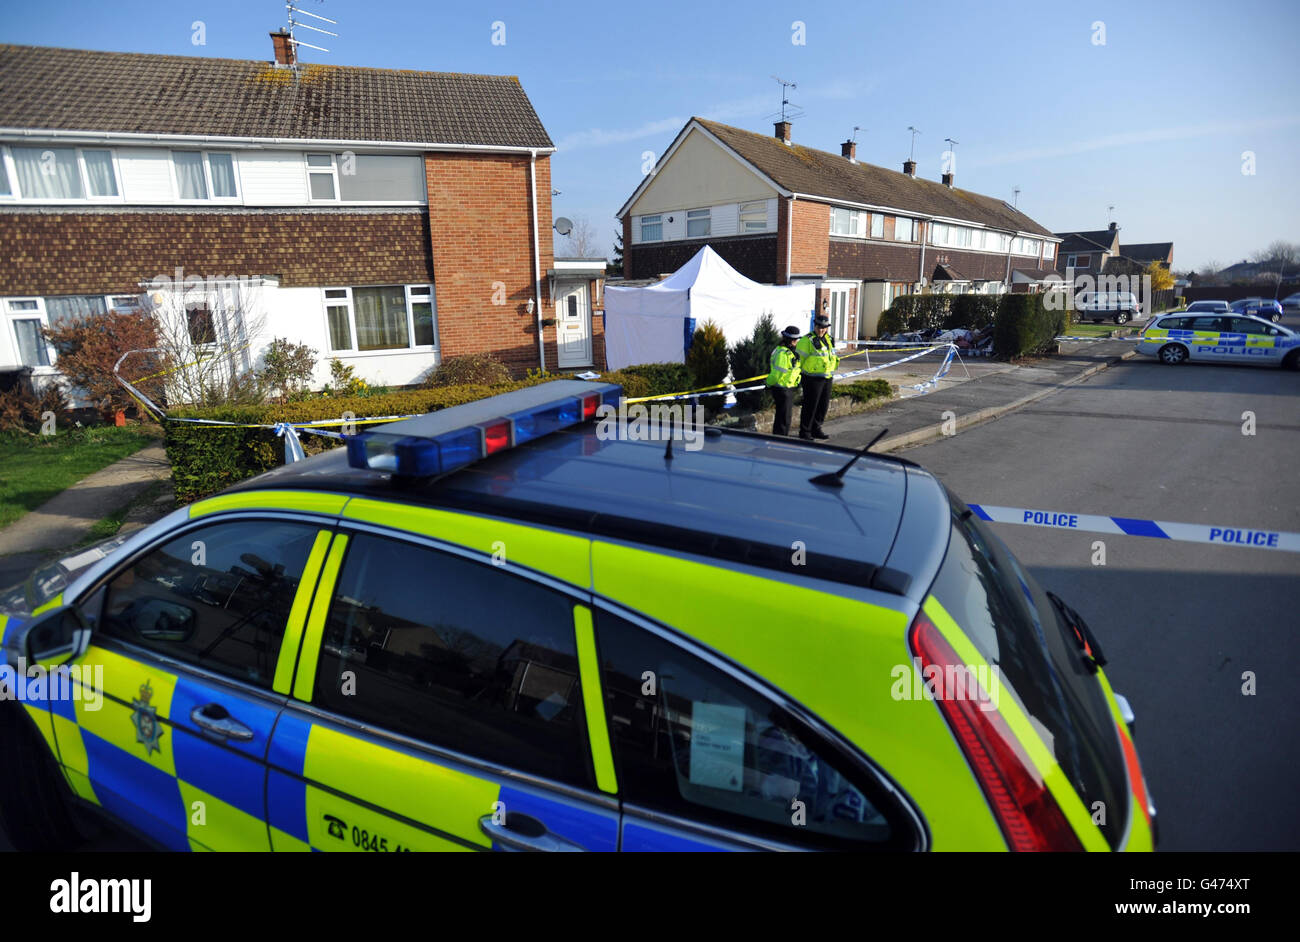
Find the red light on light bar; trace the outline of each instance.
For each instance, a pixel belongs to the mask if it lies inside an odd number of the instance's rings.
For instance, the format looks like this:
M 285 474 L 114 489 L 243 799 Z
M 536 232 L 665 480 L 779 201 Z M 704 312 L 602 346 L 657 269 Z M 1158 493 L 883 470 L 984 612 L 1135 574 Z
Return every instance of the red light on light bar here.
M 485 455 L 491 455 L 499 451 L 506 449 L 510 446 L 510 423 L 506 421 L 490 425 L 484 427 Z
M 600 398 L 598 395 L 593 395 L 582 398 L 582 417 L 584 421 L 595 417 Z

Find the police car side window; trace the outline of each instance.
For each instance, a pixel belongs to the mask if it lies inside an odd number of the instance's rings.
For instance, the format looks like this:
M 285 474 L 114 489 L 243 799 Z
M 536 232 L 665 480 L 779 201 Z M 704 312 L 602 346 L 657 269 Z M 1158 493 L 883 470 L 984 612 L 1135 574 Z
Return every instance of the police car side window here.
M 148 553 L 109 581 L 102 616 L 95 631 L 257 686 L 270 688 L 293 598 L 319 528 L 304 524 L 267 521 L 241 521 L 214 525 L 189 532 Z
M 677 645 L 608 612 L 598 610 L 596 620 L 606 710 L 622 796 L 627 802 L 703 823 L 794 844 L 847 849 L 897 849 L 911 846 L 913 837 L 890 802 L 871 781 L 779 705 Z
M 1218 317 L 1209 317 L 1203 316 L 1192 319 L 1191 329 L 1202 331 L 1212 331 L 1216 332 L 1221 330 L 1221 319 Z
M 393 732 L 528 773 L 583 786 L 591 784 L 574 635 L 573 602 L 566 596 L 499 568 L 419 546 L 358 533 L 352 537 L 331 603 L 320 649 L 313 702 L 319 706 Z
M 1232 330 L 1239 333 L 1258 334 L 1262 335 L 1268 333 L 1265 325 L 1248 318 L 1232 318 Z

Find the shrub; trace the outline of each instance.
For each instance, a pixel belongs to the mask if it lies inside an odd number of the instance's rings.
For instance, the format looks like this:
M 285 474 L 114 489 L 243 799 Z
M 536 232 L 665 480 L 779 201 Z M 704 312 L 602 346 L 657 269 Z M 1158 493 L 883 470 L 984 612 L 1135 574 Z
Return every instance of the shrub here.
M 240 428 L 165 421 L 166 446 L 178 499 L 187 502 L 213 493 L 246 478 L 278 466 L 283 458 L 284 445 L 271 428 Z M 377 396 L 324 398 L 285 404 L 234 406 L 172 410 L 171 418 L 200 418 L 240 424 L 271 425 L 277 422 L 303 422 L 340 419 L 349 411 L 358 420 L 370 417 L 422 414 L 536 384 L 540 380 L 523 380 L 497 386 L 472 385 L 408 390 Z M 339 445 L 339 441 L 307 433 L 300 436 L 308 456 Z
M 642 379 L 646 384 L 646 391 L 640 395 L 653 396 L 680 392 L 693 388 L 691 373 L 686 364 L 678 363 L 655 363 L 629 366 L 620 371 L 624 375 Z M 632 398 L 631 392 L 627 397 Z
M 757 375 L 766 376 L 770 371 L 770 360 L 772 352 L 781 340 L 771 314 L 764 314 L 757 323 L 751 335 L 730 348 L 728 355 L 733 380 L 741 381 Z M 761 410 L 769 400 L 764 389 L 739 393 L 736 399 L 742 408 L 752 411 Z
M 938 294 L 923 294 L 921 295 L 905 295 L 895 298 L 889 309 L 882 314 L 878 323 L 878 331 L 881 335 L 940 328 L 949 316 L 954 296 Z
M 508 368 L 497 357 L 490 353 L 475 353 L 447 359 L 431 371 L 422 384 L 428 388 L 468 385 L 493 385 L 511 382 L 511 377 Z
M 135 401 L 114 377 L 113 368 L 122 355 L 129 351 L 156 348 L 159 344 L 154 321 L 149 314 L 142 312 L 126 313 L 100 313 L 64 322 L 62 326 L 46 329 L 44 333 L 57 353 L 59 371 L 99 409 L 108 415 L 135 406 Z M 158 355 L 150 353 L 133 356 L 124 363 L 123 376 L 131 382 L 157 372 L 162 368 Z M 153 401 L 160 401 L 163 391 L 162 376 L 135 383 Z
M 1000 299 L 998 295 L 963 294 L 952 297 L 950 311 L 941 326 L 945 330 L 961 328 L 976 330 L 983 328 L 994 322 Z
M 316 350 L 304 344 L 295 344 L 284 338 L 275 338 L 263 354 L 263 365 L 259 373 L 261 381 L 270 389 L 279 391 L 283 402 L 310 383 L 316 362 Z
M 643 376 L 630 373 L 625 370 L 607 372 L 601 375 L 599 381 L 621 385 L 623 389 L 623 396 L 629 399 L 638 398 L 650 395 L 650 382 Z
M 849 397 L 860 403 L 868 402 L 878 398 L 891 398 L 893 394 L 893 388 L 887 380 L 878 379 L 845 383 L 837 383 L 832 386 L 832 397 Z
M 728 373 L 727 346 L 725 336 L 719 326 L 711 320 L 706 320 L 694 333 L 691 346 L 686 357 L 686 365 L 690 373 L 692 387 L 697 388 L 720 384 Z
M 355 376 L 353 366 L 345 364 L 337 358 L 333 358 L 330 362 L 331 382 L 326 387 L 324 391 L 326 395 L 346 397 L 350 396 L 363 397 L 371 395 L 376 392 L 365 380 Z
M 1006 294 L 1001 297 L 994 325 L 994 351 L 1001 358 L 1013 358 L 1044 351 L 1053 344 L 1054 338 L 1064 331 L 1068 323 L 1068 312 L 1063 309 L 1053 309 L 1044 303 L 1046 296 L 1041 294 Z
M 57 429 L 68 425 L 71 404 L 59 383 L 50 383 L 38 394 L 33 394 L 24 383 L 19 383 L 14 388 L 0 392 L 0 431 L 38 433 L 42 427 L 46 413 L 54 413 Z

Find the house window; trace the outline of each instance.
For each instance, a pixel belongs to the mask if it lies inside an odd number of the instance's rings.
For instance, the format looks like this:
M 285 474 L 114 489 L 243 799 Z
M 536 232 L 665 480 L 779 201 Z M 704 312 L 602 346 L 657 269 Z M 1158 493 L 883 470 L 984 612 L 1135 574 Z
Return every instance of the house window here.
M 4 150 L 0 149 L 0 197 L 13 197 L 13 192 L 9 179 L 9 175 L 3 151 Z
M 176 174 L 178 195 L 181 200 L 206 200 L 209 194 L 203 169 L 202 154 L 198 152 L 174 152 L 172 156 Z
M 711 226 L 711 209 L 688 210 L 687 215 L 687 238 L 701 238 L 710 236 Z
M 767 231 L 767 206 L 765 202 L 761 201 L 739 205 L 740 232 L 756 232 Z
M 83 150 L 82 155 L 85 167 L 89 194 L 92 198 L 110 198 L 119 196 L 114 170 L 112 154 L 109 150 Z
M 871 213 L 871 223 L 870 234 L 872 238 L 883 239 L 884 215 L 877 213 Z
M 59 147 L 12 147 L 12 151 L 20 194 L 27 199 L 82 199 L 85 195 L 77 160 L 75 148 Z
M 214 320 L 210 309 L 206 304 L 197 303 L 186 305 L 186 313 L 189 339 L 192 345 L 197 346 L 214 345 L 217 341 Z
M 207 164 L 212 187 L 212 195 L 214 199 L 233 199 L 237 197 L 233 156 L 229 153 L 208 153 L 207 158 Z
M 1055 255 L 1055 243 L 1045 242 L 1043 249 L 1043 260 L 1052 260 Z
M 12 322 L 17 344 L 20 363 L 25 366 L 50 366 L 50 360 L 47 345 L 42 334 L 42 321 L 38 318 L 13 318 Z
M 315 200 L 336 200 L 338 192 L 333 154 L 307 154 L 306 158 L 308 174 L 310 199 Z
M 369 202 L 418 202 L 427 198 L 423 159 L 418 156 L 370 155 L 348 155 L 338 161 L 339 199 L 346 201 Z
M 195 151 L 172 151 L 172 158 L 176 178 L 178 198 L 182 200 L 233 200 L 238 196 L 233 155 L 229 153 L 210 153 Z
M 326 318 L 330 337 L 331 351 L 363 352 L 406 349 L 434 349 L 437 345 L 436 308 L 432 285 L 394 285 L 325 289 Z
M 865 213 L 848 209 L 835 207 L 831 209 L 831 234 L 844 236 L 861 237 L 865 230 Z
M 897 217 L 895 223 L 895 241 L 905 241 L 909 242 L 913 240 L 914 219 L 903 217 Z
M 103 296 L 75 296 L 45 297 L 44 301 L 48 322 L 52 327 L 61 325 L 67 322 L 81 320 L 93 315 L 106 313 L 107 309 Z
M 662 240 L 662 214 L 641 216 L 641 241 L 645 242 L 658 241 Z
M 133 296 L 111 296 L 109 299 L 109 308 L 115 312 L 130 313 L 135 313 L 141 311 L 144 306 L 141 296 Z
M 1086 268 L 1090 266 L 1090 261 L 1091 257 L 1088 253 L 1083 255 L 1071 255 L 1067 257 L 1067 263 L 1068 267 L 1077 268 Z

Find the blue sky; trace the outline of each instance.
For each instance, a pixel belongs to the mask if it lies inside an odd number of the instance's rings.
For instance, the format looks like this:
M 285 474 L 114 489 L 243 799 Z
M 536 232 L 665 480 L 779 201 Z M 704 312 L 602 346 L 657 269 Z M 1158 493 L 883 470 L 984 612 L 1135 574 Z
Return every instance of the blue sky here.
M 518 75 L 559 150 L 553 159 L 554 213 L 588 218 L 609 252 L 617 224 L 613 215 L 640 181 L 643 151 L 663 152 L 689 116 L 700 115 L 768 134 L 781 99 L 775 74 L 799 83 L 789 96 L 805 113 L 794 121 L 795 142 L 835 152 L 858 124 L 859 159 L 898 168 L 909 152 L 909 124 L 923 131 L 916 144 L 920 175 L 937 179 L 946 136 L 957 140 L 957 185 L 1010 200 L 1018 185 L 1020 208 L 1053 231 L 1105 228 L 1111 204 L 1124 241 L 1175 241 L 1175 269 L 1233 263 L 1275 239 L 1300 240 L 1300 70 L 1295 53 L 1300 4 L 1285 0 L 1216 4 L 1197 2 L 1045 2 L 815 3 L 808 0 L 646 4 L 559 2 L 438 4 L 405 0 L 300 0 L 299 7 L 339 20 L 339 39 L 317 37 L 330 54 L 307 50 L 304 59 L 335 64 Z M 270 58 L 269 31 L 285 24 L 284 6 L 274 0 L 67 2 L 11 5 L 0 26 L 0 41 L 82 48 L 260 59 Z M 193 22 L 204 22 L 206 45 L 192 45 Z M 505 23 L 505 45 L 491 43 L 496 21 Z M 795 21 L 804 23 L 805 45 L 792 43 Z M 1242 174 L 1245 151 L 1254 153 L 1254 175 Z

